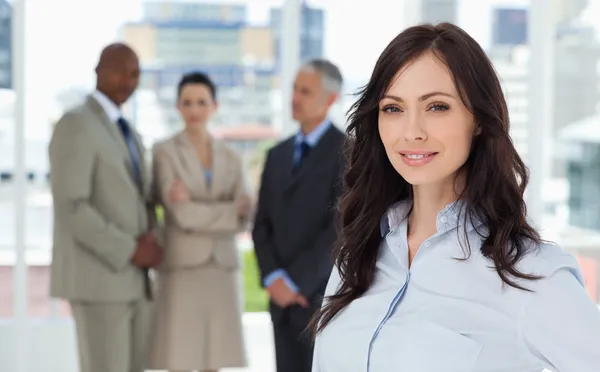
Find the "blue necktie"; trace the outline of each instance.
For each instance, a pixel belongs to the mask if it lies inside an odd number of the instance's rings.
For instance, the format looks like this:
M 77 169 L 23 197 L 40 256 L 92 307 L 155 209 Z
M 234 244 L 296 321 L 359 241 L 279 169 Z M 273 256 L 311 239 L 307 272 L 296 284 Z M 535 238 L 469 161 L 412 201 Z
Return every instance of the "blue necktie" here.
M 128 123 L 125 119 L 121 117 L 117 121 L 117 123 L 128 148 L 130 154 L 133 172 L 135 181 L 139 188 L 142 189 L 142 184 L 140 168 L 140 158 L 136 144 Z M 149 274 L 149 269 L 143 269 L 144 279 L 144 289 L 147 300 L 152 300 L 153 296 L 152 285 Z
M 140 166 L 140 159 L 137 147 L 133 136 L 131 132 L 128 122 L 122 117 L 117 120 L 117 123 L 122 134 L 129 151 L 131 159 L 132 166 L 134 178 L 137 185 L 141 187 L 142 184 Z
M 302 164 L 302 163 L 308 155 L 311 149 L 310 145 L 305 141 L 302 141 L 299 146 L 299 158 L 298 158 L 296 163 L 294 166 L 294 172 L 298 171 L 298 170 Z

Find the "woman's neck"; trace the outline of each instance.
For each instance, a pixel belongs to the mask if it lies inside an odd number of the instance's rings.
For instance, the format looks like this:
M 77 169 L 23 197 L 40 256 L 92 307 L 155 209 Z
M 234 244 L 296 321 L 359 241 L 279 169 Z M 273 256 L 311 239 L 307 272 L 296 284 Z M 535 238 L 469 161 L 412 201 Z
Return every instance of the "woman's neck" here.
M 437 229 L 437 216 L 447 205 L 455 202 L 458 198 L 458 194 L 456 188 L 457 184 L 454 182 L 450 182 L 442 185 L 425 185 L 413 186 L 413 205 L 412 210 L 409 216 L 409 233 L 413 233 L 431 235 L 435 233 Z
M 209 143 L 210 143 L 210 137 L 206 130 L 205 129 L 193 128 L 195 129 L 186 128 L 186 133 L 191 142 L 196 145 L 205 145 Z

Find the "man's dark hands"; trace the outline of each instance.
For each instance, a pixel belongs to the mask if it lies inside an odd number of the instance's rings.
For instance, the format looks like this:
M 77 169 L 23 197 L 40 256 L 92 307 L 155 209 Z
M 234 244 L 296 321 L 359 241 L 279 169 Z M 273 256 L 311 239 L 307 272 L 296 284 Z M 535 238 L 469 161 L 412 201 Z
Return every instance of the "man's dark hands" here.
M 155 237 L 151 232 L 147 232 L 138 238 L 137 247 L 132 259 L 132 263 L 137 266 L 143 268 L 153 268 L 159 265 L 162 261 L 163 255 L 163 251 L 158 245 Z

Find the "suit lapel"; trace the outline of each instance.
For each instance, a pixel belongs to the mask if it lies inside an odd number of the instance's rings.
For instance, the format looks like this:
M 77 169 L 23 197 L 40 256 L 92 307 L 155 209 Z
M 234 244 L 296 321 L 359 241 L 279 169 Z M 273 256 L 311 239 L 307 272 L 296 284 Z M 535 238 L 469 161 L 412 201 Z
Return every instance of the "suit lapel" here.
M 181 163 L 187 172 L 190 182 L 200 185 L 202 189 L 200 192 L 206 193 L 208 189 L 206 178 L 203 173 L 203 168 L 195 149 L 190 141 L 184 131 L 181 131 L 177 136 L 175 140 L 177 155 Z
M 220 143 L 221 142 L 211 139 L 212 148 L 213 166 L 212 174 L 213 176 L 212 181 L 212 185 L 210 191 L 211 196 L 216 197 L 224 186 L 229 175 L 229 165 L 225 158 L 224 149 Z
M 140 174 L 142 183 L 141 187 L 144 195 L 146 195 L 150 190 L 151 182 L 149 172 L 149 167 L 147 166 L 145 154 L 145 147 L 142 139 L 135 129 L 132 128 L 131 131 L 133 135 L 137 152 L 138 150 L 140 165 L 139 163 L 140 170 Z M 133 171 L 133 169 L 130 170 Z
M 325 132 L 315 147 L 311 149 L 309 156 L 304 159 L 302 164 L 296 173 L 292 173 L 293 163 L 294 142 L 292 142 L 292 152 L 291 150 L 292 157 L 289 162 L 289 167 L 290 181 L 286 189 L 287 190 L 294 187 L 319 165 L 324 161 L 330 148 L 330 144 L 334 134 L 337 129 L 333 125 Z
M 98 118 L 108 131 L 113 138 L 118 149 L 121 154 L 126 166 L 128 172 L 133 182 L 136 184 L 131 156 L 129 149 L 122 134 L 117 125 L 110 120 L 101 105 L 90 95 L 88 98 L 86 103 L 90 109 Z M 142 142 L 137 132 L 134 128 L 130 128 L 132 134 L 134 139 L 140 162 L 139 166 L 142 185 L 136 185 L 142 188 L 140 191 L 145 195 L 149 188 L 150 181 L 147 167 L 145 161 L 145 150 Z
M 280 160 L 283 162 L 282 183 L 282 185 L 290 185 L 295 177 L 293 173 L 293 166 L 295 147 L 295 140 L 293 136 L 290 140 L 288 140 L 283 149 L 284 153 Z
M 90 109 L 98 118 L 106 128 L 111 135 L 114 139 L 117 146 L 126 159 L 128 165 L 131 169 L 131 160 L 128 148 L 122 135 L 116 123 L 111 122 L 104 110 L 92 95 L 88 96 L 86 104 Z

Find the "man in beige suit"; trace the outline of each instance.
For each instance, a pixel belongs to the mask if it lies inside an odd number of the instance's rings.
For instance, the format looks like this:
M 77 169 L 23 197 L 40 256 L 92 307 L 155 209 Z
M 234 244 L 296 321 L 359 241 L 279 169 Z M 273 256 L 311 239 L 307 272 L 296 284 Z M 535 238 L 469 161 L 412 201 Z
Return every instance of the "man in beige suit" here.
M 143 372 L 146 362 L 146 348 L 150 318 L 152 291 L 148 270 L 160 264 L 163 255 L 151 231 L 154 219 L 152 209 L 147 202 L 151 181 L 150 173 L 145 167 L 143 146 L 138 135 L 121 115 L 120 107 L 128 100 L 138 85 L 139 75 L 138 58 L 130 48 L 122 44 L 111 44 L 103 50 L 96 70 L 97 82 L 96 91 L 88 97 L 85 103 L 66 113 L 58 123 L 49 146 L 52 192 L 54 200 L 54 242 L 51 275 L 51 295 L 70 301 L 77 330 L 81 372 Z

